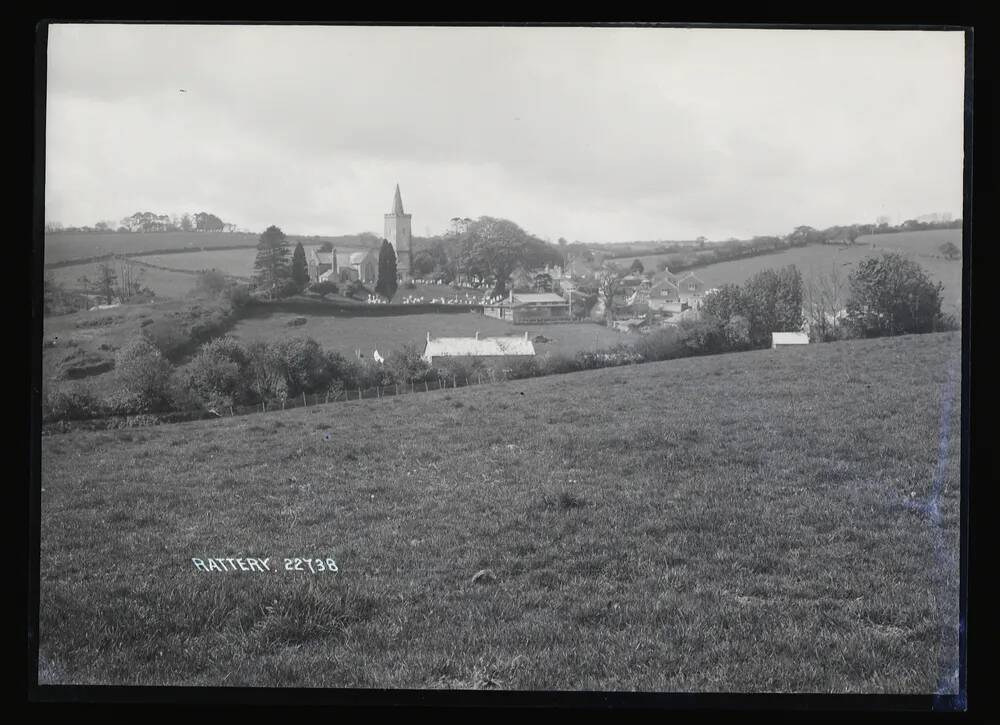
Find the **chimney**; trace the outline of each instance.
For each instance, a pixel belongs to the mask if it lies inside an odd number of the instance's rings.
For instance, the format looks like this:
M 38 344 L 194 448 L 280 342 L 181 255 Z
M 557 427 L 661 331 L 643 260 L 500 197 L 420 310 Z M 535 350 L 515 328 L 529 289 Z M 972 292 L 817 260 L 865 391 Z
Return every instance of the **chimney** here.
M 512 303 L 513 301 L 513 293 L 512 288 L 509 292 L 509 302 Z
M 475 339 L 478 340 L 479 340 L 479 333 L 478 329 L 475 333 Z
M 527 341 L 528 339 L 528 333 L 529 332 L 525 331 L 524 336 L 524 340 Z
M 426 339 L 428 343 L 431 341 L 431 337 L 429 331 L 428 331 L 426 335 Z

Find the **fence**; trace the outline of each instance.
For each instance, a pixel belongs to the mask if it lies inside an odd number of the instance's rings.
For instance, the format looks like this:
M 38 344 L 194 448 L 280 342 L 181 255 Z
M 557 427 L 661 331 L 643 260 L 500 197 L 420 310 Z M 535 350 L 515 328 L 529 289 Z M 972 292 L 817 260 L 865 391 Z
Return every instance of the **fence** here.
M 65 432 L 72 430 L 97 430 L 127 428 L 263 413 L 342 402 L 376 399 L 498 382 L 502 382 L 505 378 L 480 373 L 470 376 L 454 376 L 419 382 L 404 383 L 310 394 L 303 394 L 283 399 L 270 399 L 251 405 L 222 406 L 215 408 L 128 415 L 98 416 L 68 420 L 43 421 L 42 434 Z

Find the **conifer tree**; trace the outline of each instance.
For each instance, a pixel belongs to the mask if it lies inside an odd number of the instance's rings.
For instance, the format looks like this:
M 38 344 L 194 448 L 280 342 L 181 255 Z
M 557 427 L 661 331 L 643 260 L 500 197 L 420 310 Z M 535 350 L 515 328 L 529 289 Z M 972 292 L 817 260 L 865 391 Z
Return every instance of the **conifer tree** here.
M 282 282 L 290 277 L 289 252 L 287 239 L 281 229 L 276 226 L 272 225 L 261 235 L 257 247 L 257 254 L 254 266 L 255 276 L 260 287 L 269 292 L 273 293 Z
M 291 268 L 291 278 L 300 291 L 306 287 L 309 281 L 309 274 L 304 249 L 300 241 L 295 246 L 292 257 Z
M 378 266 L 378 278 L 375 289 L 376 293 L 391 301 L 398 288 L 398 278 L 396 254 L 391 244 L 387 240 L 383 240 L 379 255 Z

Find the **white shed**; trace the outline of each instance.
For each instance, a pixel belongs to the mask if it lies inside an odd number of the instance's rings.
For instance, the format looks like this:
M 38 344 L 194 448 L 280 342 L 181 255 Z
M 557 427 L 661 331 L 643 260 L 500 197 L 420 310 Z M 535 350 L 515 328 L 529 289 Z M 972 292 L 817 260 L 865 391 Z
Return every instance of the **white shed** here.
M 809 337 L 807 333 L 799 332 L 772 332 L 772 349 L 784 346 L 793 345 L 800 345 L 809 344 Z

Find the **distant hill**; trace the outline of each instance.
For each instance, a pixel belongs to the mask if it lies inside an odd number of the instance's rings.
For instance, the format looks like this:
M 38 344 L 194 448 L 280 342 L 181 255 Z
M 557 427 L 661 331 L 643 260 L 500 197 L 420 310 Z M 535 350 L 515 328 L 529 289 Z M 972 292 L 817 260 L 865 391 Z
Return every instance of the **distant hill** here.
M 203 249 L 243 247 L 256 246 L 260 234 L 239 232 L 187 232 L 111 233 L 57 232 L 44 234 L 44 257 L 46 265 L 75 260 L 83 260 L 109 254 L 157 254 L 198 251 Z M 304 245 L 319 244 L 328 241 L 339 247 L 367 248 L 377 246 L 381 239 L 369 232 L 350 235 L 324 236 L 286 235 L 292 244 L 301 241 Z

